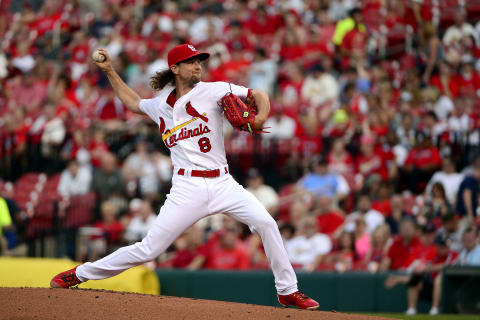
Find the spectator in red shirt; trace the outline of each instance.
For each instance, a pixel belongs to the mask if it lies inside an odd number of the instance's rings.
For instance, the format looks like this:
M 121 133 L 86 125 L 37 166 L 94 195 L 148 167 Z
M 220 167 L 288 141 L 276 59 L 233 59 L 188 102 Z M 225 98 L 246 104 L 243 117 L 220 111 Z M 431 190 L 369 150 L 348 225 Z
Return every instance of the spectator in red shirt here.
M 334 51 L 334 46 L 331 40 L 335 29 L 335 25 L 330 22 L 326 11 L 320 11 L 317 15 L 321 20 L 320 24 L 317 28 L 313 29 L 305 48 L 306 52 L 304 56 L 304 60 L 307 65 L 312 65 L 318 61 L 320 55 L 324 55 L 321 60 L 326 59 L 326 56 L 332 56 Z M 328 41 L 324 40 L 328 39 Z
M 208 248 L 207 259 L 205 267 L 208 269 L 223 270 L 246 270 L 250 268 L 250 258 L 245 249 L 238 240 L 240 231 L 238 225 L 231 225 L 219 233 L 218 241 L 214 243 Z
M 5 91 L 8 98 L 15 102 L 16 106 L 24 108 L 29 111 L 36 110 L 44 103 L 47 97 L 47 86 L 38 78 L 34 72 L 29 72 L 15 77 L 6 83 Z
M 226 45 L 229 51 L 233 52 L 236 50 L 243 49 L 252 50 L 253 47 L 249 38 L 248 33 L 240 21 L 235 20 L 230 23 L 228 30 L 226 34 L 227 40 Z
M 470 58 L 461 63 L 460 72 L 457 76 L 456 83 L 457 81 L 460 91 L 460 95 L 472 95 L 478 97 L 478 93 L 480 89 L 480 75 L 475 71 L 473 59 Z
M 110 201 L 104 201 L 101 205 L 101 212 L 102 220 L 94 224 L 94 227 L 102 230 L 103 236 L 109 244 L 113 244 L 117 243 L 122 239 L 122 235 L 124 230 L 124 226 L 118 221 L 117 217 L 118 213 L 118 209 L 114 203 Z
M 375 149 L 375 139 L 370 136 L 364 135 L 361 139 L 361 154 L 357 158 L 357 172 L 361 174 L 365 178 L 374 174 L 379 174 L 385 181 L 388 177 L 388 169 L 386 165 L 386 160 L 383 153 L 381 149 Z
M 391 192 L 390 191 L 390 185 L 385 182 L 381 182 L 379 186 L 378 193 L 378 197 L 372 204 L 372 208 L 380 212 L 386 217 L 390 216 L 391 212 L 390 197 Z
M 124 226 L 117 220 L 118 208 L 113 202 L 107 200 L 101 203 L 101 215 L 102 219 L 94 224 L 94 232 L 91 233 L 90 240 L 81 250 L 80 256 L 89 261 L 95 261 L 110 252 L 114 247 L 119 245 L 124 231 Z
M 422 227 L 422 233 L 420 239 L 423 247 L 420 255 L 418 259 L 416 260 L 418 264 L 422 265 L 434 259 L 437 254 L 437 249 L 435 245 L 435 241 L 436 229 L 435 225 L 431 224 L 432 223 L 428 223 Z
M 292 117 L 296 119 L 300 110 L 301 100 L 301 90 L 305 78 L 304 75 L 304 71 L 302 67 L 290 61 L 286 61 L 283 68 L 279 69 L 279 80 L 278 78 L 281 99 L 281 103 L 283 107 L 283 112 L 287 115 Z
M 414 315 L 417 311 L 418 300 L 422 298 L 425 299 L 432 299 L 432 308 L 429 315 L 435 315 L 439 313 L 438 308 L 441 296 L 441 277 L 439 273 L 444 267 L 453 263 L 457 259 L 458 253 L 450 251 L 447 245 L 446 240 L 442 235 L 435 236 L 434 230 L 426 230 L 425 235 L 431 238 L 430 251 L 427 247 L 426 253 L 421 260 L 419 260 L 411 275 L 399 276 L 392 276 L 388 278 L 385 283 L 386 287 L 390 288 L 400 283 L 406 285 L 408 289 L 407 293 L 408 303 L 407 315 Z
M 99 167 L 101 164 L 103 154 L 107 153 L 110 151 L 109 147 L 105 141 L 106 137 L 104 130 L 100 128 L 94 128 L 92 133 L 92 137 L 89 142 L 87 147 L 88 151 L 91 156 L 91 162 L 94 167 Z
M 314 212 L 317 216 L 318 233 L 326 234 L 330 236 L 334 234 L 337 229 L 343 224 L 344 220 L 344 213 L 340 209 L 333 206 L 333 202 L 331 198 L 324 196 L 320 196 L 317 201 L 317 210 Z
M 213 81 L 230 81 L 240 83 L 244 82 L 247 78 L 248 72 L 250 65 L 250 61 L 246 59 L 245 49 L 240 47 L 232 51 L 231 59 L 224 62 L 215 69 L 210 71 L 211 79 Z
M 422 245 L 419 239 L 416 235 L 416 226 L 414 220 L 405 217 L 400 224 L 400 232 L 389 249 L 387 255 L 381 260 L 380 271 L 395 270 L 404 270 L 410 267 L 411 263 L 418 258 L 422 248 Z
M 295 32 L 289 29 L 285 34 L 280 52 L 280 55 L 283 60 L 290 60 L 294 61 L 300 58 L 302 58 L 305 53 L 305 45 L 297 37 Z
M 280 55 L 283 60 L 290 60 L 294 61 L 298 59 L 303 57 L 306 53 L 306 33 L 304 28 L 299 22 L 298 16 L 293 12 L 289 10 L 284 16 L 285 27 L 279 31 L 282 40 L 282 44 L 280 52 Z
M 246 25 L 250 30 L 253 34 L 261 36 L 271 36 L 275 34 L 279 27 L 279 20 L 278 16 L 268 13 L 266 7 L 262 5 L 254 11 L 250 11 L 250 18 L 247 20 Z
M 345 101 L 347 105 L 347 111 L 355 116 L 357 121 L 362 122 L 366 117 L 368 113 L 369 109 L 368 101 L 362 93 L 362 92 L 357 89 L 355 82 L 351 81 L 347 82 L 343 90 L 344 92 Z
M 354 66 L 361 62 L 365 60 L 366 56 L 366 52 L 367 36 L 366 32 L 362 31 L 357 28 L 355 28 L 346 33 L 341 44 L 340 49 L 343 56 L 343 67 L 346 68 L 350 66 Z
M 415 193 L 423 192 L 428 182 L 435 171 L 441 166 L 442 160 L 438 148 L 437 148 L 431 144 L 431 136 L 423 132 L 418 132 L 416 136 L 417 145 L 411 149 L 406 159 L 404 168 L 407 175 L 407 181 L 409 190 L 411 190 Z
M 172 261 L 172 267 L 177 268 L 184 268 L 188 270 L 196 270 L 202 267 L 206 260 L 206 247 L 202 245 L 203 241 L 203 230 L 195 225 L 194 225 L 185 232 L 183 237 L 185 241 L 184 247 L 177 251 Z
M 427 22 L 431 21 L 433 15 L 432 10 L 432 6 L 430 1 L 418 0 L 403 0 L 397 2 L 402 2 L 404 7 L 402 11 L 403 13 L 403 20 L 406 25 L 410 25 L 417 32 L 418 27 Z
M 55 27 L 58 22 L 62 27 L 66 27 L 67 22 L 62 19 L 62 1 L 45 1 L 45 2 L 37 16 L 37 19 L 32 23 L 30 27 L 36 31 L 38 38 L 42 36 L 46 33 L 52 31 Z
M 305 112 L 299 116 L 300 124 L 297 128 L 296 140 L 295 138 L 294 143 L 296 148 L 296 152 L 305 160 L 312 158 L 316 154 L 321 153 L 322 149 L 322 141 L 320 133 L 319 135 L 320 129 L 319 123 L 316 118 Z
M 438 88 L 442 94 L 448 97 L 453 101 L 454 99 L 458 97 L 460 88 L 459 86 L 458 79 L 455 75 L 452 66 L 446 61 L 444 60 L 439 63 L 439 71 L 438 75 L 434 75 L 431 79 L 430 84 Z

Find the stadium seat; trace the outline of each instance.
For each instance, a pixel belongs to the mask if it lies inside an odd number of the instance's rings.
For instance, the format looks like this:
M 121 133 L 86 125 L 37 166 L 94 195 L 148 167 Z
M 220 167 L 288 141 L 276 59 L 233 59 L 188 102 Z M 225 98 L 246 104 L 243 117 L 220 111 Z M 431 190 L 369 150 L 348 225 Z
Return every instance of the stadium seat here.
M 63 227 L 69 229 L 73 229 L 81 227 L 87 225 L 92 222 L 93 215 L 93 211 L 95 204 L 95 193 L 92 192 L 85 195 L 81 195 L 70 198 L 70 207 L 67 209 L 64 222 L 63 223 Z

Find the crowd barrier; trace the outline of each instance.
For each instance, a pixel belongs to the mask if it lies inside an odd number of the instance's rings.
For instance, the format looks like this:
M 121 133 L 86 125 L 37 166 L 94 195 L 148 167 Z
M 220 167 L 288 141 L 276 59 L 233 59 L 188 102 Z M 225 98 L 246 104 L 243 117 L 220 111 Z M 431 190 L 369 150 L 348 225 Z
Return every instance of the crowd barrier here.
M 339 274 L 332 272 L 302 273 L 298 271 L 297 275 L 300 289 L 320 302 L 320 310 L 333 310 L 345 312 L 404 312 L 407 308 L 406 287 L 399 284 L 391 289 L 386 289 L 384 283 L 389 274 L 385 273 L 372 274 L 364 272 L 355 272 Z M 192 272 L 180 270 L 164 269 L 157 269 L 156 272 L 162 287 L 162 295 L 166 295 L 193 298 L 217 300 L 274 306 L 279 306 L 276 296 L 272 272 L 266 271 L 211 271 L 205 270 Z M 443 311 L 453 313 L 466 310 L 470 313 L 479 312 L 480 298 L 480 290 L 466 290 L 458 280 L 461 276 L 466 283 L 478 283 L 480 279 L 480 269 L 461 269 L 464 274 L 460 275 L 458 270 L 445 270 L 446 281 L 442 304 Z M 419 312 L 428 312 L 431 306 L 429 301 L 420 300 L 418 308 Z M 469 295 L 468 301 L 464 300 L 470 308 L 459 309 L 459 298 L 463 300 L 465 295 Z

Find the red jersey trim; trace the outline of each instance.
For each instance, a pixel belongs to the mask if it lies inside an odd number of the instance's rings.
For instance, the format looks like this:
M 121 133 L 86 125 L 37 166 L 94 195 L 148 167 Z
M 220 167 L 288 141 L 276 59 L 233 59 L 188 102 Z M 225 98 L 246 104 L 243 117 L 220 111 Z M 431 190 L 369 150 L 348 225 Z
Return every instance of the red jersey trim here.
M 248 89 L 248 91 L 247 96 L 245 100 L 248 101 L 248 100 L 253 93 L 253 90 L 252 89 Z
M 177 99 L 176 98 L 176 89 L 173 89 L 167 98 L 167 100 L 166 101 L 168 105 L 173 108 L 175 103 L 176 103 Z

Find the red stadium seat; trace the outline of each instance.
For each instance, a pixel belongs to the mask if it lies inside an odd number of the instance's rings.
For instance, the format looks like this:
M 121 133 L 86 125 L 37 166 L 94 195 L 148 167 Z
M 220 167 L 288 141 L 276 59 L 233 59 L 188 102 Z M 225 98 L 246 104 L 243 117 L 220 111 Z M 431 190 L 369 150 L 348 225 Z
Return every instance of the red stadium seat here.
M 63 223 L 63 228 L 78 228 L 87 225 L 92 222 L 93 215 L 93 211 L 95 204 L 95 193 L 92 192 L 85 195 L 81 195 L 70 198 L 70 207 L 67 209 L 64 222 Z
M 56 202 L 52 200 L 48 201 L 39 201 L 35 208 L 35 216 L 40 217 L 42 217 L 52 219 L 53 217 L 54 212 L 56 204 Z
M 52 220 L 50 219 L 37 218 L 33 217 L 29 222 L 29 224 L 27 230 L 27 237 L 31 239 L 39 237 L 39 236 L 51 233 L 53 227 Z
M 22 183 L 25 182 L 30 183 L 34 183 L 38 182 L 40 174 L 41 173 L 26 173 L 19 178 L 18 183 Z

